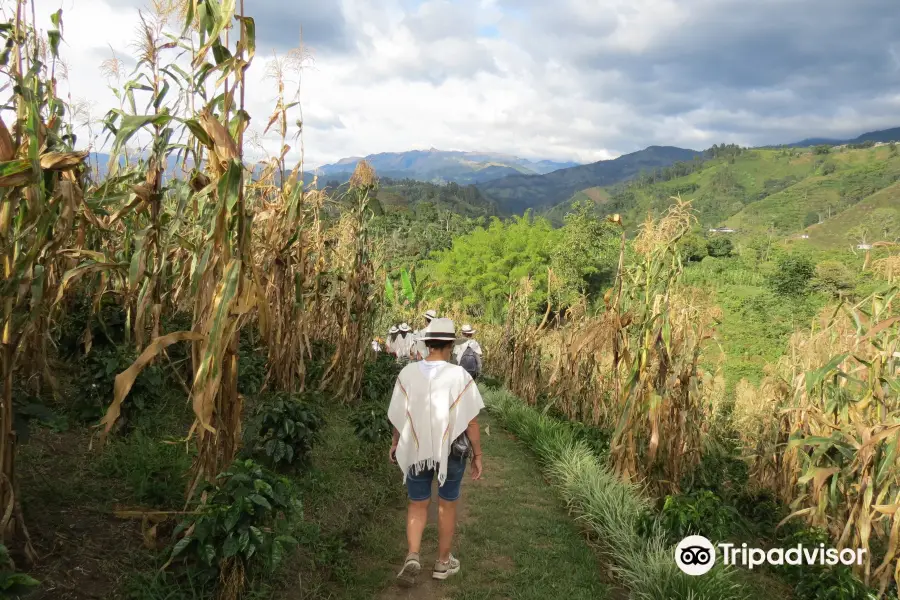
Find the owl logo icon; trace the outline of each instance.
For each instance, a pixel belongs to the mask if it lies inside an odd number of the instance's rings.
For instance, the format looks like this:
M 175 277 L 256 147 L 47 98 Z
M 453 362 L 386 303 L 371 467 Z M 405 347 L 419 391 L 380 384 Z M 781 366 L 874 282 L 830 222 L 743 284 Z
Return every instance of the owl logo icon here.
M 675 561 L 677 565 L 684 573 L 694 576 L 702 575 L 711 570 L 715 563 L 715 549 L 713 545 L 707 538 L 697 535 L 692 535 L 681 540 L 675 548 Z

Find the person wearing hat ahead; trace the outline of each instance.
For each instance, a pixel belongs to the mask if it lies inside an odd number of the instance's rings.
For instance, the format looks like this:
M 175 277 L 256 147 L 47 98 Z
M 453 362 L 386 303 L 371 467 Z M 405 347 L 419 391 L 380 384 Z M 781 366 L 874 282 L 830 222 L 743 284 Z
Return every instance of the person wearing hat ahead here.
M 464 324 L 461 330 L 464 340 L 463 342 L 455 345 L 453 349 L 453 356 L 455 363 L 461 366 L 476 380 L 481 374 L 483 361 L 483 352 L 481 346 L 474 338 L 475 330 L 468 324 Z
M 422 536 L 427 522 L 433 478 L 437 473 L 439 502 L 438 509 L 439 554 L 432 573 L 434 579 L 443 580 L 460 571 L 460 562 L 450 554 L 456 519 L 456 502 L 459 498 L 467 457 L 472 459 L 472 480 L 480 479 L 483 471 L 480 433 L 477 417 L 484 405 L 481 395 L 471 376 L 462 367 L 448 363 L 456 335 L 453 320 L 436 317 L 423 332 L 422 340 L 429 350 L 428 357 L 403 368 L 396 381 L 387 416 L 395 429 L 389 459 L 401 468 L 408 495 L 407 530 L 408 552 L 403 567 L 397 577 L 401 584 L 412 585 L 421 570 L 420 549 Z
M 398 335 L 393 346 L 398 362 L 408 362 L 410 358 L 410 354 L 413 346 L 414 340 L 411 329 L 407 323 L 402 323 L 398 328 Z
M 397 325 L 392 325 L 389 329 L 384 346 L 385 352 L 392 355 L 396 356 L 396 351 L 395 346 L 399 331 Z
M 425 330 L 436 316 L 436 311 L 429 309 L 423 315 L 427 327 L 420 330 L 415 330 L 413 334 L 415 342 L 414 343 L 413 354 L 412 358 L 415 360 L 424 360 L 428 355 L 429 350 L 423 342 L 421 338 Z

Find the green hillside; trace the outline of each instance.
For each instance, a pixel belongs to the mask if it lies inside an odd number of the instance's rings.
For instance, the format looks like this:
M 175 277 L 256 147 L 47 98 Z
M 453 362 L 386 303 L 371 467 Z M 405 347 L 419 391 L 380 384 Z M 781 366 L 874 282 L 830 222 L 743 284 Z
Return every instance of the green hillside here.
M 724 225 L 735 229 L 734 238 L 740 239 L 762 234 L 785 238 L 806 234 L 810 245 L 823 249 L 837 248 L 864 241 L 892 240 L 900 236 L 900 208 L 896 208 L 898 191 L 894 184 L 900 179 L 900 155 L 894 146 L 885 145 L 869 148 L 755 149 L 742 151 L 703 162 L 683 163 L 654 174 L 644 174 L 629 182 L 604 189 L 605 197 L 595 188 L 584 189 L 547 212 L 547 217 L 558 223 L 574 202 L 589 197 L 602 206 L 603 213 L 622 213 L 627 223 L 640 223 L 648 212 L 658 214 L 668 207 L 673 195 L 692 201 L 701 227 L 705 229 Z M 679 171 L 692 171 L 678 177 Z
M 842 212 L 820 224 L 814 225 L 808 228 L 809 242 L 816 247 L 827 248 L 850 247 L 864 240 L 869 242 L 880 241 L 895 241 L 900 233 L 900 183 L 895 183 L 860 202 L 851 209 Z
M 551 208 L 543 215 L 554 224 L 561 225 L 564 221 L 565 216 L 576 202 L 590 201 L 599 207 L 609 202 L 610 198 L 610 193 L 606 188 L 600 187 L 592 187 L 575 193 L 572 198 Z
M 845 212 L 849 213 L 841 220 L 845 223 L 855 222 L 856 207 L 864 200 L 890 186 L 900 178 L 900 158 L 887 147 L 870 149 L 834 151 L 830 155 L 816 156 L 815 169 L 808 176 L 791 187 L 750 204 L 727 220 L 726 224 L 734 227 L 744 233 L 758 233 L 772 229 L 780 235 L 787 235 L 798 232 L 807 227 L 835 218 Z M 810 239 L 815 243 L 816 231 L 809 231 Z
M 398 180 L 382 177 L 377 193 L 377 197 L 386 213 L 411 211 L 415 212 L 418 206 L 424 204 L 431 204 L 438 210 L 449 211 L 466 217 L 499 216 L 496 204 L 485 198 L 474 185 L 461 185 L 454 183 L 440 185 L 408 179 Z

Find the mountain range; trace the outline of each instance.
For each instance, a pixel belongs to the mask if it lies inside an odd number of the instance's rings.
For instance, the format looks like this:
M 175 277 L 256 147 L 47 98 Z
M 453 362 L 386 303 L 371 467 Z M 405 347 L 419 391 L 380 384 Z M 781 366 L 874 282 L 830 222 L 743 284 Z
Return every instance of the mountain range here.
M 576 162 L 559 162 L 548 160 L 531 160 L 503 154 L 476 152 L 442 151 L 433 148 L 429 150 L 415 150 L 406 152 L 373 154 L 363 158 L 375 169 L 379 176 L 400 179 L 408 178 L 433 183 L 449 183 L 468 184 L 482 182 L 516 174 L 540 175 L 567 168 L 578 166 Z M 345 182 L 363 157 L 343 158 L 336 163 L 323 165 L 314 171 L 321 179 Z
M 566 203 L 575 195 L 586 190 L 596 190 L 629 180 L 641 173 L 701 159 L 703 152 L 670 146 L 651 146 L 642 150 L 611 159 L 583 165 L 545 160 L 534 161 L 507 155 L 473 152 L 452 152 L 436 150 L 376 154 L 366 157 L 378 175 L 395 179 L 414 179 L 433 183 L 448 182 L 463 184 L 475 184 L 483 197 L 495 204 L 502 213 L 516 214 L 531 208 L 541 213 Z M 803 148 L 819 145 L 839 145 L 900 141 L 900 128 L 868 132 L 849 140 L 810 138 L 783 147 Z M 318 168 L 320 182 L 346 182 L 360 158 L 352 157 Z
M 431 184 L 451 183 L 464 186 L 475 186 L 477 190 L 463 192 L 478 206 L 477 210 L 505 214 L 520 214 L 528 209 L 553 216 L 557 222 L 574 200 L 589 198 L 598 203 L 610 197 L 612 187 L 638 177 L 672 167 L 679 171 L 696 172 L 702 162 L 710 160 L 711 154 L 670 146 L 651 146 L 614 159 L 585 164 L 547 160 L 533 160 L 495 153 L 428 150 L 375 154 L 365 157 L 380 177 L 396 180 L 415 180 Z M 900 141 L 900 127 L 868 132 L 850 140 L 812 138 L 768 149 L 800 149 L 821 145 L 858 147 L 864 144 Z M 347 182 L 360 157 L 349 157 L 319 168 L 313 173 L 303 173 L 306 181 L 318 176 L 319 188 Z M 104 154 L 92 154 L 92 160 L 103 176 L 109 156 Z M 405 204 L 406 189 L 401 186 L 394 190 L 394 205 Z M 782 181 L 771 172 L 760 172 L 761 182 Z M 693 192 L 694 188 L 688 187 L 675 192 Z M 729 214 L 716 214 L 716 218 L 728 218 Z M 174 170 L 173 158 L 166 172 Z M 425 195 L 432 196 L 438 192 L 432 190 Z M 424 192 L 416 188 L 417 197 Z
M 861 144 L 867 142 L 883 143 L 900 141 L 900 128 L 890 128 L 890 129 L 874 131 L 865 133 L 853 139 L 843 140 L 827 138 L 810 138 L 787 145 L 789 147 L 809 147 L 819 145 L 832 145 Z
M 651 146 L 643 150 L 621 156 L 617 158 L 558 170 L 542 175 L 530 175 L 516 174 L 480 183 L 478 188 L 484 196 L 493 201 L 504 211 L 510 213 L 520 213 L 529 208 L 536 209 L 548 208 L 564 201 L 580 190 L 598 186 L 608 186 L 631 178 L 642 172 L 668 166 L 678 162 L 692 161 L 703 154 L 694 150 L 666 146 Z

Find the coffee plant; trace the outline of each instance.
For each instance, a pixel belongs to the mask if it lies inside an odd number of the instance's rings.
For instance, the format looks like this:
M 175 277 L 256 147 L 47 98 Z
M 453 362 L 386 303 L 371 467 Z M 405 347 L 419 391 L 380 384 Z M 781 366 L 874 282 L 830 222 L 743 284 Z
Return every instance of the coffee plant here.
M 285 549 L 297 545 L 297 540 L 291 535 L 293 523 L 301 514 L 301 502 L 296 498 L 290 481 L 266 470 L 252 460 L 239 460 L 216 478 L 216 482 L 206 490 L 207 502 L 196 507 L 196 512 L 180 523 L 175 532 L 176 536 L 184 534 L 171 549 L 170 562 L 179 557 L 198 563 L 214 572 L 220 569 L 224 561 L 238 559 L 245 569 L 257 563 L 270 573 L 282 561 Z
M 387 416 L 387 410 L 385 406 L 373 403 L 369 403 L 356 409 L 351 419 L 356 435 L 363 441 L 369 443 L 376 443 L 390 437 L 392 432 L 392 426 Z
M 323 423 L 321 412 L 321 395 L 316 393 L 294 394 L 283 392 L 276 392 L 263 396 L 247 429 L 247 435 L 254 453 L 265 456 L 268 463 L 274 467 L 304 462 L 315 443 Z

